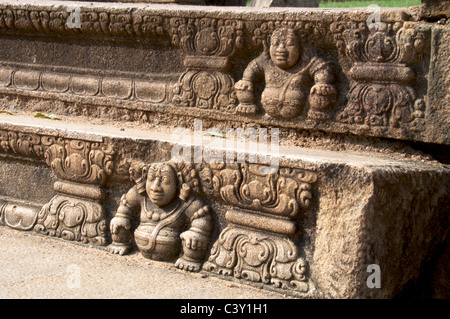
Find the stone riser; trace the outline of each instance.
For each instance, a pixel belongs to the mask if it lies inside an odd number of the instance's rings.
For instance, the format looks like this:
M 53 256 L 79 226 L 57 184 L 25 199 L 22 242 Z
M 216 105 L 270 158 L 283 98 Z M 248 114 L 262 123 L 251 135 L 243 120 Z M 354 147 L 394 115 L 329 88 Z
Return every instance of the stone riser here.
M 0 57 L 0 94 L 5 101 L 16 100 L 10 107 L 29 112 L 39 100 L 63 102 L 65 108 L 57 110 L 61 114 L 75 117 L 84 112 L 96 118 L 114 121 L 119 113 L 129 120 L 150 122 L 172 116 L 167 126 L 175 125 L 176 119 L 202 117 L 220 126 L 223 121 L 231 121 L 244 126 L 249 122 L 262 126 L 392 138 L 407 140 L 450 144 L 444 128 L 449 115 L 442 106 L 448 104 L 448 97 L 445 93 L 448 72 L 446 68 L 445 41 L 448 37 L 448 28 L 414 21 L 417 17 L 405 10 L 382 9 L 380 30 L 367 27 L 366 21 L 370 13 L 363 10 L 353 13 L 348 10 L 290 9 L 273 9 L 269 10 L 202 7 L 172 7 L 132 4 L 115 4 L 113 9 L 106 4 L 81 5 L 81 28 L 69 28 L 64 24 L 69 15 L 64 2 L 45 3 L 39 6 L 4 2 L 0 7 L 5 16 L 0 26 L 0 43 L 4 49 Z M 305 55 L 301 61 L 318 59 L 330 65 L 330 74 L 334 79 L 327 82 L 337 94 L 325 109 L 316 109 L 313 83 L 305 85 L 305 96 L 293 116 L 277 115 L 264 106 L 260 96 L 256 96 L 257 114 L 246 114 L 239 111 L 240 96 L 235 88 L 249 63 L 264 51 L 264 44 L 274 31 L 281 28 L 296 29 Z M 51 112 L 59 102 L 50 102 L 40 111 Z M 263 83 L 257 82 L 256 91 L 262 91 Z
M 449 169 L 440 164 L 393 159 L 368 155 L 346 155 L 336 152 L 299 149 L 287 151 L 282 147 L 278 156 L 280 168 L 272 177 L 276 182 L 272 187 L 267 176 L 257 173 L 258 164 L 229 164 L 225 167 L 204 163 L 193 164 L 178 171 L 184 176 L 196 176 L 191 180 L 184 179 L 196 196 L 208 204 L 214 227 L 203 270 L 281 291 L 298 297 L 365 298 L 390 298 L 398 294 L 408 281 L 414 281 L 436 245 L 444 242 L 448 229 L 448 217 Z M 18 118 L 1 125 L 2 139 L 2 167 L 6 164 L 2 177 L 4 187 L 20 179 L 22 187 L 12 198 L 2 191 L 1 224 L 20 230 L 36 229 L 36 225 L 52 225 L 52 221 L 60 222 L 49 235 L 59 235 L 66 239 L 105 245 L 112 241 L 108 225 L 117 211 L 121 196 L 131 187 L 128 170 L 135 181 L 143 164 L 168 161 L 174 144 L 166 138 L 140 137 L 138 132 L 90 126 L 76 128 L 62 123 L 36 119 L 22 122 Z M 36 186 L 26 183 L 34 172 L 11 173 L 15 166 L 20 165 L 20 158 L 42 163 L 40 159 L 45 157 L 48 168 L 39 173 L 46 178 L 57 176 L 56 184 L 48 183 L 40 190 L 49 200 L 47 206 L 30 199 Z M 366 282 L 369 275 L 366 268 L 372 264 L 380 265 L 382 289 L 369 289 Z M 61 155 L 72 163 L 70 170 L 63 170 L 56 164 Z M 238 184 L 231 183 L 230 176 L 238 176 L 241 170 L 245 178 Z M 272 201 L 257 199 L 272 192 Z M 60 146 L 65 146 L 65 153 L 51 153 Z M 79 161 L 79 154 L 86 154 L 87 162 Z M 235 258 L 235 262 L 227 263 L 227 258 Z M 255 258 L 260 254 L 265 257 L 259 261 Z M 143 158 L 142 149 L 149 151 Z M 90 172 L 96 169 L 95 179 Z M 11 207 L 17 202 L 15 212 Z

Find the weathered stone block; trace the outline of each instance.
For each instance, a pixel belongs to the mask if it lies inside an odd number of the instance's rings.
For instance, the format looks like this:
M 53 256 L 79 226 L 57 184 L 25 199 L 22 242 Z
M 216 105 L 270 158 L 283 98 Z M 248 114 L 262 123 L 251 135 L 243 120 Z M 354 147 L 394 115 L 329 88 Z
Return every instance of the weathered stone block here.
M 395 156 L 376 156 L 372 153 L 358 154 L 281 147 L 279 153 L 268 152 L 279 166 L 253 162 L 259 146 L 249 153 L 242 149 L 222 149 L 236 154 L 230 158 L 238 159 L 244 154 L 245 162 L 211 163 L 203 161 L 195 163 L 185 162 L 198 143 L 177 144 L 169 139 L 133 131 L 50 122 L 53 128 L 40 128 L 39 121 L 10 119 L 0 128 L 13 136 L 16 131 L 35 132 L 28 149 L 37 149 L 44 139 L 46 151 L 36 153 L 36 159 L 63 145 L 69 146 L 66 157 L 77 154 L 93 141 L 105 143 L 101 148 L 90 147 L 93 161 L 90 167 L 112 160 L 109 180 L 98 170 L 96 174 L 84 174 L 82 179 L 75 177 L 76 165 L 64 173 L 70 180 L 56 182 L 53 188 L 58 194 L 44 206 L 35 220 L 37 211 L 16 213 L 8 206 L 2 206 L 1 223 L 17 229 L 46 228 L 50 235 L 61 236 L 66 239 L 105 244 L 112 241 L 111 252 L 123 254 L 129 252 L 135 242 L 146 258 L 173 261 L 182 269 L 208 272 L 277 290 L 299 297 L 358 298 L 392 298 L 402 293 L 405 288 L 421 281 L 421 271 L 439 252 L 436 248 L 444 244 L 448 235 L 448 218 L 450 183 L 450 170 L 444 165 L 431 160 L 415 161 Z M 120 184 L 130 177 L 134 184 L 119 201 Z M 103 205 L 106 193 L 120 202 L 115 205 Z M 164 181 L 163 171 L 171 172 L 174 183 L 158 184 Z M 49 155 L 46 161 L 58 176 L 63 176 Z M 172 157 L 174 149 L 183 150 L 184 162 Z M 379 267 L 379 277 L 372 279 L 373 265 Z M 136 207 L 143 215 L 135 220 Z M 16 154 L 4 149 L 5 156 Z M 19 218 L 24 223 L 17 228 Z M 111 151 L 116 155 L 108 160 Z M 58 139 L 45 138 L 58 135 Z M 19 191 L 16 198 L 23 196 Z
M 50 112 L 58 105 L 65 104 L 57 110 L 67 116 L 75 117 L 84 114 L 95 120 L 112 121 L 119 117 L 137 122 L 175 124 L 181 116 L 188 122 L 199 116 L 217 127 L 254 125 L 276 127 L 284 131 L 301 130 L 323 131 L 332 134 L 347 134 L 449 145 L 444 123 L 448 123 L 448 113 L 443 105 L 449 103 L 445 88 L 446 74 L 446 26 L 419 21 L 420 15 L 412 9 L 381 9 L 379 23 L 369 22 L 371 12 L 361 9 L 325 10 L 300 8 L 260 10 L 253 8 L 176 7 L 155 5 L 116 4 L 112 7 L 101 2 L 89 7 L 79 2 L 80 27 L 68 27 L 67 2 L 60 2 L 60 6 L 10 3 L 2 2 L 3 21 L 1 25 L 0 43 L 4 49 L 0 57 L 0 95 L 5 99 L 16 99 L 19 110 L 28 111 L 38 104 Z M 275 44 L 271 39 L 294 38 L 296 55 L 289 64 L 276 63 Z M 39 103 L 43 98 L 49 103 Z
M 450 15 L 450 1 L 446 0 L 422 0 L 422 9 L 421 7 L 422 12 L 421 13 L 424 18 L 432 20 L 439 20 L 443 18 L 449 19 Z
M 317 229 L 314 244 L 313 267 L 317 267 L 318 285 L 330 291 L 332 296 L 345 298 L 361 296 L 375 298 L 391 298 L 398 294 L 406 284 L 416 281 L 418 272 L 431 255 L 438 242 L 443 242 L 448 234 L 448 215 L 446 211 L 449 204 L 448 197 L 448 170 L 443 167 L 429 166 L 414 162 L 381 162 L 375 163 L 371 160 L 361 158 L 355 162 L 351 161 L 340 167 L 328 166 L 319 171 L 319 184 L 321 176 L 328 181 L 319 186 L 318 210 L 316 224 Z M 381 270 L 381 289 L 370 289 L 367 284 L 370 273 L 368 267 L 371 264 L 379 265 Z M 444 210 L 436 209 L 439 205 Z M 427 234 L 433 234 L 431 239 Z
M 381 9 L 379 21 L 371 22 L 371 12 L 360 9 L 353 10 L 226 8 L 115 3 L 54 2 L 30 3 L 3 1 L 0 6 L 0 96 L 4 114 L 0 114 L 0 175 L 4 182 L 0 188 L 0 225 L 107 247 L 109 252 L 123 255 L 136 248 L 147 258 L 173 263 L 177 267 L 190 271 L 201 271 L 306 298 L 390 298 L 410 292 L 410 287 L 436 286 L 429 272 L 441 275 L 448 240 L 450 197 L 450 171 L 447 165 L 434 160 L 427 151 L 445 163 L 450 140 L 448 26 L 434 22 L 436 15 L 425 20 L 419 9 Z M 56 114 L 60 122 L 31 117 L 37 111 Z M 200 118 L 205 127 L 223 130 L 193 133 Z M 266 127 L 276 131 L 269 150 Z M 248 143 L 237 145 L 236 132 Z M 430 294 L 441 295 L 442 287 Z M 67 11 L 75 5 L 79 10 Z

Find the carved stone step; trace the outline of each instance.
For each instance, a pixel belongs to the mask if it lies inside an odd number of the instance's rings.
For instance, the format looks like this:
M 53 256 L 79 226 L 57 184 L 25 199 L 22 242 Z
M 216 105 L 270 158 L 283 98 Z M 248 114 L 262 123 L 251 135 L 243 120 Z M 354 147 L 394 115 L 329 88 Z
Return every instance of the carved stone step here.
M 426 1 L 422 7 L 374 9 L 266 8 L 186 6 L 175 0 L 168 4 L 3 0 L 0 9 L 0 226 L 87 244 L 122 256 L 136 249 L 146 258 L 168 262 L 185 271 L 203 272 L 303 298 L 390 298 L 433 286 L 442 275 L 449 230 L 450 189 L 449 148 L 449 66 L 448 44 L 450 37 L 443 2 Z
M 149 131 L 116 128 L 27 117 L 0 115 L 1 163 L 6 165 L 2 177 L 3 182 L 2 195 L 10 184 L 20 179 L 23 186 L 6 205 L 25 201 L 38 185 L 27 183 L 33 173 L 28 170 L 8 174 L 19 160 L 42 165 L 42 160 L 47 159 L 47 175 L 57 174 L 59 181 L 54 185 L 46 183 L 41 191 L 48 199 L 55 195 L 45 206 L 52 207 L 70 197 L 70 215 L 58 213 L 54 216 L 60 223 L 50 235 L 61 235 L 65 239 L 104 244 L 117 243 L 109 251 L 123 254 L 134 248 L 133 229 L 139 225 L 140 248 L 145 247 L 144 257 L 155 258 L 174 249 L 180 253 L 176 266 L 197 272 L 204 261 L 203 271 L 233 277 L 247 283 L 281 291 L 299 297 L 366 298 L 391 298 L 400 293 L 408 282 L 415 282 L 421 275 L 421 269 L 445 241 L 448 231 L 448 218 L 450 183 L 450 171 L 447 166 L 428 159 L 412 160 L 393 155 L 382 155 L 282 147 L 276 152 L 270 150 L 266 153 L 277 159 L 278 165 L 263 171 L 269 164 L 251 156 L 251 148 L 234 148 L 234 159 L 241 158 L 240 153 L 246 153 L 245 161 L 222 163 L 201 161 L 189 163 L 172 159 L 172 150 L 194 150 L 207 140 L 224 138 L 202 136 L 191 143 L 179 144 L 176 138 Z M 2 225 L 15 228 L 22 219 L 23 230 L 32 229 L 36 221 L 23 210 L 5 208 L 0 209 Z M 60 169 L 52 163 L 48 154 L 62 145 L 61 154 L 73 164 L 65 176 L 73 181 L 63 182 Z M 174 184 L 159 195 L 151 188 L 165 178 L 164 168 L 174 172 Z M 125 219 L 130 221 L 130 233 L 113 232 L 112 224 L 120 230 Z M 78 221 L 76 207 L 86 207 Z M 135 207 L 141 215 L 140 219 L 131 213 Z M 43 204 L 30 202 L 33 208 Z M 97 178 L 89 177 L 95 169 Z M 222 154 L 230 154 L 230 146 Z

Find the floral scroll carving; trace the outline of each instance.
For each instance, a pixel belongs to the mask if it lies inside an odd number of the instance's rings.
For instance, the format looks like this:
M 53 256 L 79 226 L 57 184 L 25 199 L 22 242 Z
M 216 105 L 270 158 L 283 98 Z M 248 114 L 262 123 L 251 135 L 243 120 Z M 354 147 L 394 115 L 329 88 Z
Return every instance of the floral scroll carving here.
M 352 60 L 353 65 L 348 74 L 354 82 L 347 95 L 348 103 L 344 110 L 337 115 L 337 121 L 352 124 L 364 124 L 370 126 L 380 126 L 396 128 L 407 127 L 420 127 L 420 121 L 423 117 L 424 101 L 418 97 L 412 85 L 416 79 L 416 75 L 411 65 L 420 58 L 426 47 L 426 33 L 418 30 L 406 23 L 399 22 L 393 23 L 381 22 L 369 28 L 365 23 L 335 23 L 331 25 L 331 29 L 334 33 L 338 49 Z
M 226 276 L 232 276 L 254 282 L 259 282 L 272 285 L 277 288 L 292 289 L 304 292 L 308 291 L 307 276 L 307 263 L 304 258 L 299 258 L 298 249 L 291 240 L 284 237 L 257 231 L 246 231 L 246 229 L 238 227 L 227 227 L 221 234 L 211 251 L 211 256 L 204 267 L 206 270 Z
M 174 89 L 173 103 L 183 106 L 207 109 L 215 109 L 229 111 L 233 111 L 237 103 L 234 87 L 234 80 L 228 72 L 229 66 L 229 58 L 235 50 L 243 45 L 243 22 L 236 20 L 225 20 L 208 18 L 198 19 L 175 18 L 170 20 L 172 39 L 172 43 L 179 46 L 185 55 L 184 63 L 187 69 L 181 76 Z
M 266 167 L 256 164 L 228 164 L 223 163 L 219 164 L 212 164 L 208 167 L 203 168 L 197 173 L 202 185 L 203 191 L 211 196 L 218 197 L 227 203 L 231 204 L 239 208 L 252 210 L 273 215 L 293 218 L 298 217 L 301 211 L 309 207 L 312 196 L 311 189 L 316 177 L 314 172 L 285 168 L 280 168 L 277 173 L 269 174 L 262 169 Z M 187 164 L 187 170 L 190 164 Z
M 298 232 L 294 221 L 299 215 L 310 207 L 312 198 L 312 189 L 317 177 L 314 172 L 292 168 L 281 168 L 277 171 L 269 173 L 264 171 L 264 166 L 253 164 L 219 164 L 204 168 L 198 173 L 203 189 L 209 194 L 220 198 L 227 204 L 232 204 L 235 208 L 227 211 L 225 217 L 229 224 L 221 233 L 218 240 L 213 245 L 209 259 L 204 265 L 204 269 L 216 273 L 256 282 L 273 285 L 280 288 L 289 288 L 305 292 L 308 288 L 306 272 L 308 263 L 300 255 L 299 249 L 291 239 Z
M 103 185 L 106 180 L 107 176 L 112 174 L 113 166 L 113 153 L 112 146 L 107 144 L 78 140 L 73 140 L 59 139 L 56 143 L 50 146 L 47 150 L 45 154 L 46 163 L 52 168 L 59 178 L 70 181 L 89 184 Z
M 44 155 L 46 162 L 52 169 L 61 181 L 55 183 L 54 188 L 57 193 L 39 212 L 37 222 L 34 228 L 36 232 L 52 236 L 61 237 L 65 239 L 92 243 L 98 245 L 105 245 L 108 237 L 106 222 L 107 212 L 101 204 L 105 197 L 105 193 L 101 188 L 104 184 L 108 176 L 112 174 L 113 166 L 113 151 L 111 145 L 105 143 L 76 140 L 70 140 L 58 138 L 54 144 L 48 147 Z
M 34 158 L 43 158 L 48 147 L 52 145 L 56 141 L 56 137 L 23 132 L 19 132 L 0 130 L 0 149 L 3 153 L 22 156 Z

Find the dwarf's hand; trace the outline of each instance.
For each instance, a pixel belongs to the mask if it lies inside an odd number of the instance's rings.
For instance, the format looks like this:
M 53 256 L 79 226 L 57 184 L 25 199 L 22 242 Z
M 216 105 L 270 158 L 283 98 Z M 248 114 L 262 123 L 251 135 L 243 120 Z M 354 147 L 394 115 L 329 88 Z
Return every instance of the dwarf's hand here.
M 128 218 L 120 217 L 114 217 L 111 221 L 110 225 L 111 233 L 114 234 L 118 234 L 120 228 L 122 228 L 126 230 L 130 230 L 131 228 L 131 224 L 129 219 Z
M 244 80 L 242 79 L 235 84 L 235 88 L 236 90 L 245 91 L 254 92 L 253 83 L 247 80 Z
M 313 95 L 332 96 L 336 95 L 336 92 L 335 87 L 327 83 L 316 83 L 311 89 L 310 94 Z
M 193 231 L 189 230 L 184 232 L 180 235 L 184 245 L 185 246 L 190 249 L 195 250 L 207 250 L 210 238 L 209 237 Z

